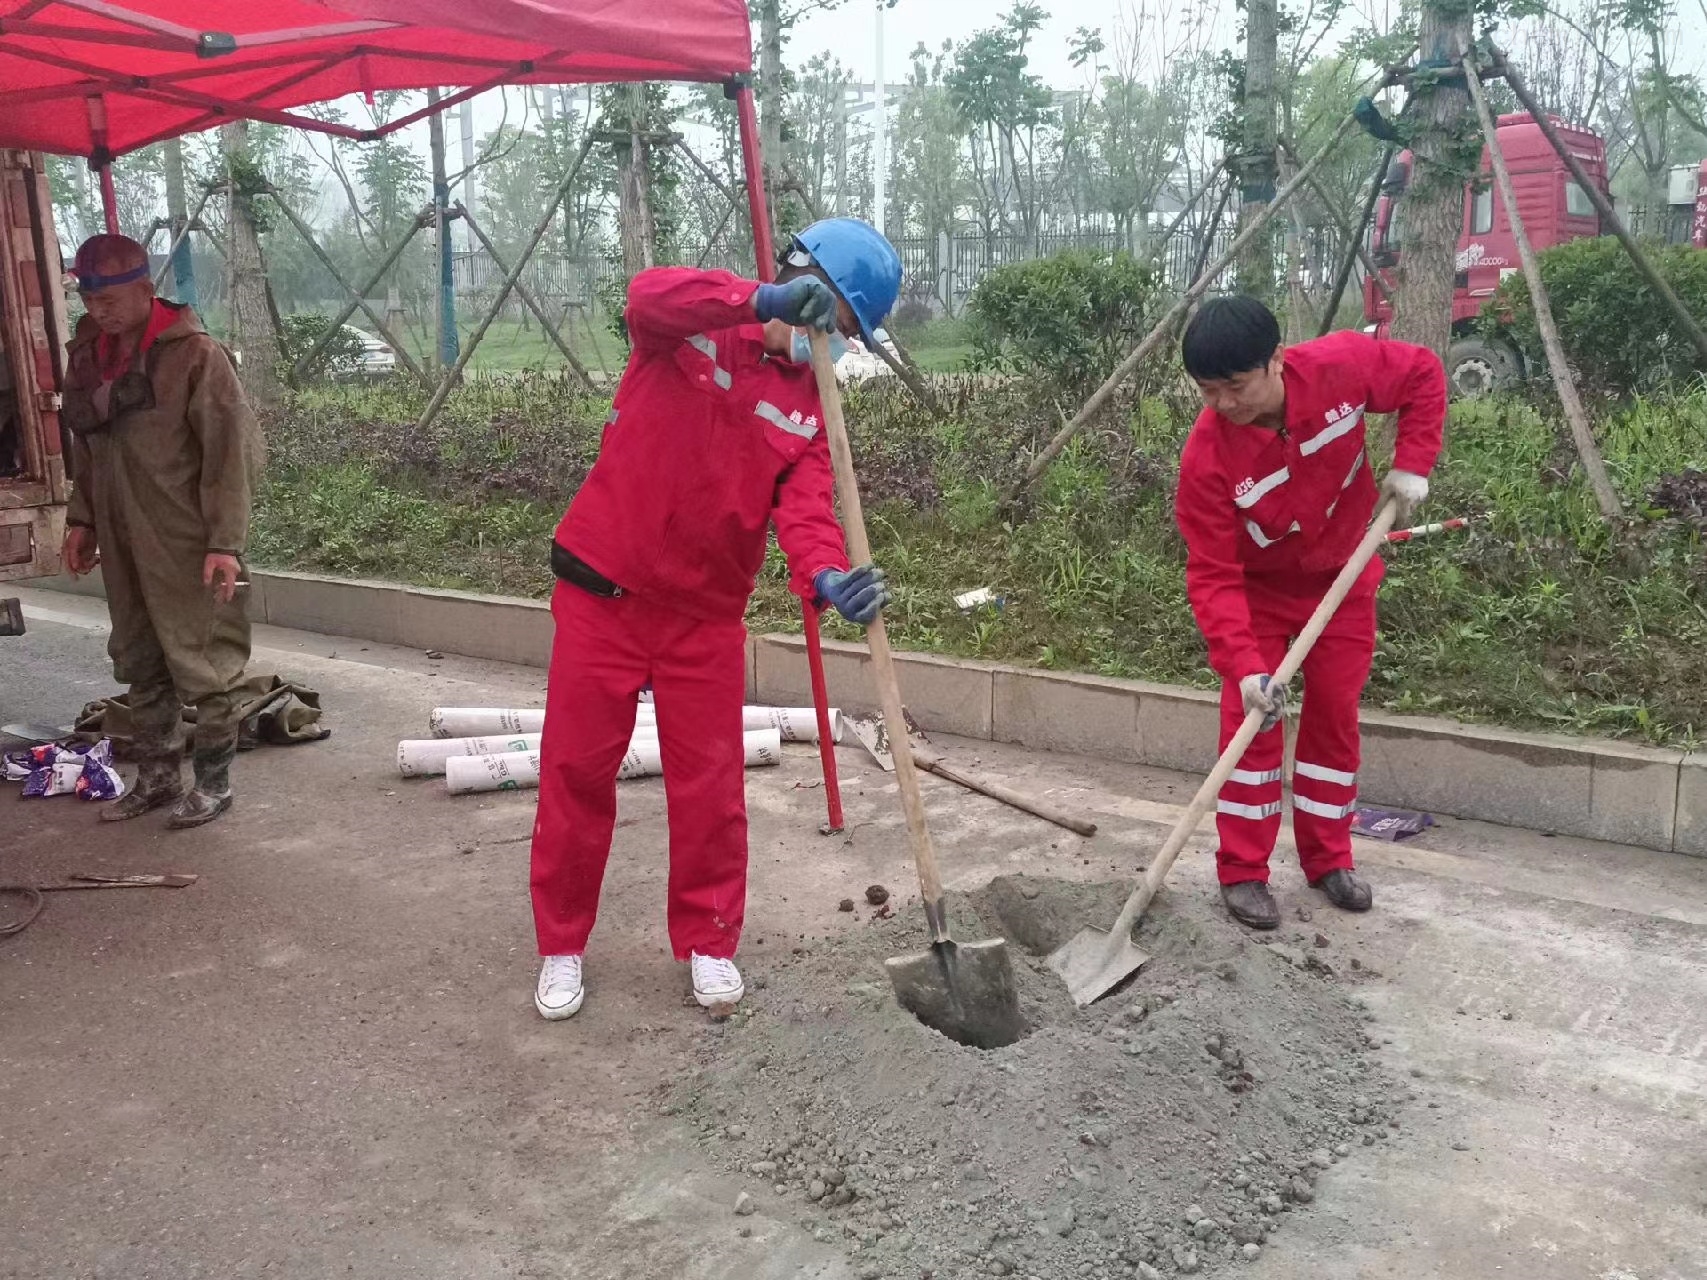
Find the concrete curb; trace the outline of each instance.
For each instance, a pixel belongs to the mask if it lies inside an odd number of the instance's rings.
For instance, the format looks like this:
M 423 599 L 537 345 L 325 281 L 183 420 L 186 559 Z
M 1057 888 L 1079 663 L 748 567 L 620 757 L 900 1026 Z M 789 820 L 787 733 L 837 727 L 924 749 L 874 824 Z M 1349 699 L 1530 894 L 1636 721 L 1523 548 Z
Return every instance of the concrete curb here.
M 1707 857 L 1707 757 L 1592 738 L 1517 733 L 1442 720 L 1365 711 L 1359 796 L 1372 803 Z M 905 701 L 922 726 L 941 732 L 1203 774 L 1215 762 L 1219 698 L 1210 692 L 1144 682 L 1025 669 L 915 653 L 896 653 Z M 552 634 L 551 610 L 544 602 L 280 571 L 251 570 L 251 617 L 255 622 L 531 666 L 548 665 Z M 810 705 L 811 695 L 803 638 L 768 634 L 748 641 L 747 690 L 750 699 L 776 705 Z M 823 652 L 831 701 L 849 710 L 872 711 L 877 703 L 865 646 L 826 640 Z M 89 596 L 103 595 L 98 573 L 78 582 L 56 577 L 31 584 Z

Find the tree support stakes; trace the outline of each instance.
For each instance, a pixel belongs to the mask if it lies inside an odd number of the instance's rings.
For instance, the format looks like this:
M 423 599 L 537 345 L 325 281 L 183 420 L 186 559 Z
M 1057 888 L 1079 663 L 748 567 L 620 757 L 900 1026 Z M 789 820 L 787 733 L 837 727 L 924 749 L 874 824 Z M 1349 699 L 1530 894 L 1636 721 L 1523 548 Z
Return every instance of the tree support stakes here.
M 907 358 L 898 341 L 891 332 L 888 340 L 895 345 L 895 353 L 891 352 L 885 343 L 875 343 L 873 351 L 927 411 L 933 415 L 940 416 L 940 407 L 918 370 Z
M 1611 203 L 1572 153 L 1526 86 L 1521 75 L 1509 64 L 1504 53 L 1494 50 L 1493 66 L 1505 79 L 1523 108 L 1528 112 L 1594 205 L 1604 226 L 1610 227 L 1626 251 L 1645 282 L 1670 310 L 1697 350 L 1703 363 L 1707 365 L 1707 334 L 1668 284 L 1655 270 L 1616 212 Z
M 1202 186 L 1190 199 L 1164 229 L 1155 242 L 1154 249 L 1149 255 L 1152 261 L 1160 267 L 1163 250 L 1192 212 L 1200 200 L 1218 182 L 1226 163 L 1225 159 L 1217 164 Z
M 1215 279 L 1225 270 L 1315 173 L 1356 123 L 1355 116 L 1347 115 L 1320 151 L 1313 156 L 1254 218 L 1223 255 L 1201 273 L 1184 294 L 1133 351 L 1115 369 L 1070 421 L 1048 442 L 1007 497 L 1008 504 L 1015 503 L 1082 429 L 1105 409 L 1118 389 L 1159 345 Z
M 426 429 L 437 416 L 473 354 L 500 313 L 540 243 L 548 232 L 559 208 L 567 197 L 593 144 L 593 139 L 584 139 L 574 160 L 519 258 L 508 273 L 497 295 L 480 324 L 462 350 L 454 366 L 446 371 L 417 424 L 417 429 Z
M 1203 275 L 1208 263 L 1214 241 L 1234 191 L 1233 181 L 1230 177 L 1223 189 L 1207 228 L 1201 248 L 1196 258 L 1191 277 L 1194 281 Z
M 1621 504 L 1607 474 L 1573 378 L 1565 358 L 1535 252 L 1523 224 L 1510 172 L 1498 141 L 1496 125 L 1484 93 L 1473 53 L 1463 58 L 1467 85 L 1485 138 L 1496 179 L 1516 244 L 1551 372 L 1582 463 L 1603 515 L 1611 522 L 1622 517 Z
M 379 323 L 372 310 L 367 308 L 365 297 L 390 271 L 414 237 L 435 215 L 430 205 L 424 212 L 418 214 L 414 223 L 407 234 L 401 237 L 379 268 L 357 289 L 350 290 L 353 299 L 346 303 L 311 349 L 292 368 L 292 379 L 299 379 L 319 359 L 343 324 L 360 308 Z M 409 359 L 404 347 L 394 344 L 400 358 Z M 408 363 L 418 377 L 423 375 L 411 359 Z
M 517 278 L 515 292 L 535 316 L 577 376 L 590 391 L 596 390 L 587 370 L 575 356 L 562 336 L 558 328 L 550 319 L 530 289 Z M 461 218 L 485 250 L 496 268 L 508 275 L 508 270 L 491 241 L 463 204 L 459 200 L 451 205 L 454 215 Z
M 1355 264 L 1361 258 L 1386 297 L 1392 299 L 1378 268 L 1368 257 L 1363 244 L 1376 208 L 1385 174 L 1395 152 L 1390 145 L 1384 152 L 1377 171 L 1373 176 L 1369 193 L 1365 199 L 1352 244 L 1342 259 L 1318 336 L 1324 336 L 1330 329 L 1335 318 Z
M 1340 232 L 1348 238 L 1350 245 L 1348 256 L 1361 262 L 1385 299 L 1392 302 L 1392 290 L 1380 273 L 1363 244 L 1363 238 L 1379 192 L 1380 177 L 1378 173 L 1372 189 L 1374 195 L 1366 199 L 1362 220 L 1355 229 L 1329 197 L 1328 193 L 1317 178 L 1312 177 L 1310 184 L 1312 191 L 1321 202 L 1324 210 Z M 1279 144 L 1283 152 L 1295 166 L 1298 162 L 1296 154 L 1288 142 L 1282 138 Z M 1334 300 L 1335 310 L 1343 293 L 1343 286 Z M 1386 171 L 1384 158 L 1382 172 Z
M 186 220 L 183 226 L 171 240 L 165 256 L 166 260 L 153 282 L 156 290 L 160 288 L 167 274 L 171 271 L 178 249 L 187 238 L 191 230 L 198 229 L 198 220 L 217 188 L 206 187 L 195 210 Z M 152 240 L 153 228 L 148 236 Z
M 355 291 L 315 240 L 313 231 L 286 202 L 275 187 L 269 184 L 267 193 L 297 231 L 311 252 L 337 283 L 355 300 L 357 305 L 375 326 L 377 332 L 391 347 L 412 375 L 425 384 L 427 380 L 422 369 L 363 296 Z M 322 337 L 324 341 L 316 343 L 315 352 L 322 350 L 343 323 L 341 318 Z M 292 369 L 293 378 L 300 377 L 305 370 L 303 363 Z

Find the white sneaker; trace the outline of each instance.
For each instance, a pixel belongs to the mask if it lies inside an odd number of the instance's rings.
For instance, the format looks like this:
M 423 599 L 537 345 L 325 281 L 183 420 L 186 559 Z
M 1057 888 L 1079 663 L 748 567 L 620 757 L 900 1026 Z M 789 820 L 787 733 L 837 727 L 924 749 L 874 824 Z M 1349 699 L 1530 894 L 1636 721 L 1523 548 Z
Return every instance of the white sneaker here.
M 744 997 L 744 984 L 739 971 L 732 960 L 690 953 L 690 964 L 695 998 L 702 1007 L 737 1003 Z
M 559 955 L 544 957 L 536 988 L 535 1005 L 539 1014 L 547 1020 L 561 1020 L 573 1016 L 582 1005 L 585 993 L 582 977 L 582 957 L 578 955 Z

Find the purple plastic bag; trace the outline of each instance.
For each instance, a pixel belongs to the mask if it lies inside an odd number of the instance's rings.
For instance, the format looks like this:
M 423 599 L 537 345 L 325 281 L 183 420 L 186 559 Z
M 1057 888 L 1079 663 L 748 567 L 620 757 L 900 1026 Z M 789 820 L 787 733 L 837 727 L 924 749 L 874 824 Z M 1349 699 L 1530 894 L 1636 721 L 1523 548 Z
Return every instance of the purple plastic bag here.
M 1361 808 L 1355 811 L 1352 827 L 1353 833 L 1393 842 L 1397 842 L 1421 833 L 1437 824 L 1431 815 L 1417 812 Z

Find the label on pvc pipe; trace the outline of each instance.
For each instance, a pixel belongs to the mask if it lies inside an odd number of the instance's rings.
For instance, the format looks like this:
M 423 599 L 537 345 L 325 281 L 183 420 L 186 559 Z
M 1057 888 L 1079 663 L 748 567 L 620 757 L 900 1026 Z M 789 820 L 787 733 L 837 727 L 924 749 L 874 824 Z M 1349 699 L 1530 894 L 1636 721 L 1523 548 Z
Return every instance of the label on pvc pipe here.
M 446 786 L 450 794 L 529 789 L 539 786 L 540 754 L 537 750 L 480 756 L 453 756 L 446 760 Z M 643 739 L 637 736 L 622 761 L 618 774 L 619 780 L 662 775 L 662 766 L 657 739 Z M 778 730 L 771 728 L 748 732 L 743 735 L 746 767 L 776 766 L 781 761 L 781 738 Z

